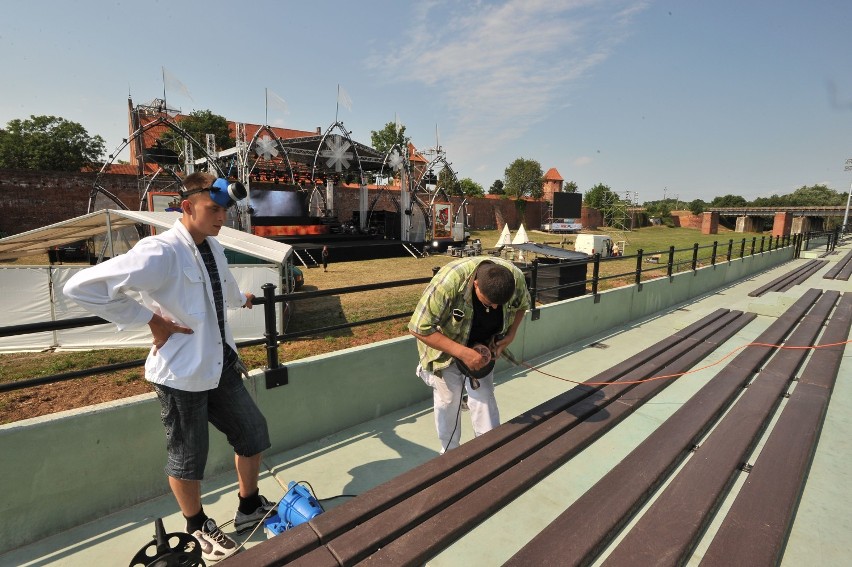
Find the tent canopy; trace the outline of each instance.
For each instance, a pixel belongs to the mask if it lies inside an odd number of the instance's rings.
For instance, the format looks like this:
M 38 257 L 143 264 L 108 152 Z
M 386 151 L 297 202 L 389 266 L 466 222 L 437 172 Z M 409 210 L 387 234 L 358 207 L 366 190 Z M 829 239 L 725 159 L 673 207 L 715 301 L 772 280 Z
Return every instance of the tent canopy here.
M 109 231 L 132 226 L 139 223 L 149 225 L 161 230 L 169 229 L 180 216 L 179 212 L 157 212 L 118 210 L 109 209 L 97 211 L 37 229 L 0 239 L 0 260 L 13 259 L 38 254 L 44 254 L 54 247 L 105 234 Z M 292 252 L 292 247 L 286 244 L 223 226 L 216 238 L 224 247 L 274 264 L 284 264 Z

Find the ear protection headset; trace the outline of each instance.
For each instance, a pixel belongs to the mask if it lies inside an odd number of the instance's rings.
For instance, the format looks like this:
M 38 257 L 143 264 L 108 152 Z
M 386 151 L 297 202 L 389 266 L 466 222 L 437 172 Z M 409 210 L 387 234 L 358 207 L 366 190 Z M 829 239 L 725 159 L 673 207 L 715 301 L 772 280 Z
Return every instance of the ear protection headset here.
M 247 191 L 243 184 L 239 182 L 230 182 L 226 179 L 222 178 L 217 178 L 210 187 L 183 191 L 181 195 L 185 198 L 193 194 L 209 191 L 210 196 L 213 201 L 222 207 L 229 208 L 247 196 Z

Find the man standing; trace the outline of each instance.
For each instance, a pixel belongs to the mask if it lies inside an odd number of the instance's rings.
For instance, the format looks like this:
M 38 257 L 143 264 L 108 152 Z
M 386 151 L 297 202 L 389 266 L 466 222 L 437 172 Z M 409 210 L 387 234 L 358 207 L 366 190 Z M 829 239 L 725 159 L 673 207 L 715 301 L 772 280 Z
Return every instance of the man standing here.
M 480 435 L 499 425 L 499 413 L 494 393 L 493 366 L 489 367 L 512 342 L 530 304 L 530 299 L 523 273 L 510 262 L 498 258 L 472 257 L 452 261 L 437 272 L 421 297 L 408 326 L 409 331 L 418 339 L 419 362 L 416 372 L 433 390 L 435 420 L 442 453 L 459 445 L 460 433 L 460 413 L 463 389 L 467 390 L 470 413 L 475 435 Z
M 227 308 L 252 307 L 253 294 L 241 292 L 229 268 L 221 244 L 215 239 L 226 220 L 228 208 L 246 195 L 243 186 L 205 173 L 194 173 L 185 178 L 180 207 L 183 214 L 169 231 L 140 240 L 129 252 L 75 274 L 66 284 L 64 293 L 89 311 L 116 324 L 120 329 L 147 324 L 153 336 L 153 345 L 145 365 L 146 379 L 152 383 L 161 403 L 161 417 L 166 430 L 168 457 L 165 469 L 171 489 L 186 520 L 186 531 L 195 537 L 206 561 L 217 561 L 236 553 L 237 543 L 221 531 L 214 520 L 205 515 L 201 501 L 201 485 L 208 453 L 208 422 L 224 433 L 234 449 L 240 501 L 233 522 L 238 533 L 257 525 L 275 506 L 257 492 L 262 451 L 271 446 L 266 421 L 247 391 L 240 376 L 246 370 L 240 361 L 226 315 Z

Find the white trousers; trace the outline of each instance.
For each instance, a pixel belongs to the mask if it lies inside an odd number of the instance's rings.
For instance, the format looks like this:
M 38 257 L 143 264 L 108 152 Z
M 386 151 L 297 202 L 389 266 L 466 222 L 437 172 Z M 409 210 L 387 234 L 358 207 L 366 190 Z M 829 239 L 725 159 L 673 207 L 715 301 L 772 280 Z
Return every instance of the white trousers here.
M 469 381 L 459 370 L 454 362 L 448 367 L 442 370 L 440 377 L 417 365 L 417 374 L 429 386 L 433 388 L 434 411 L 437 432 L 441 447 L 441 453 L 459 446 L 461 433 L 460 415 L 463 389 L 467 390 L 469 411 L 475 436 L 479 436 L 499 425 L 500 421 L 494 390 L 494 372 L 479 380 L 480 386 L 475 390 L 469 386 Z

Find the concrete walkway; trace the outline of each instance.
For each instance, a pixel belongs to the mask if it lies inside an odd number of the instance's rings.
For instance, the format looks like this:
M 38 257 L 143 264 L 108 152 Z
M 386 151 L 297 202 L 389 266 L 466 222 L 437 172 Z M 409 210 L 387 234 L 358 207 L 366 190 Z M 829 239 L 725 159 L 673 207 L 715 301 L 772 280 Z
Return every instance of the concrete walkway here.
M 749 292 L 807 261 L 801 259 L 639 321 L 575 343 L 528 362 L 558 379 L 533 370 L 510 369 L 498 375 L 497 396 L 504 419 L 517 415 L 575 386 L 571 381 L 581 382 L 722 307 L 757 313 L 757 318 L 700 364 L 706 366 L 755 338 L 808 288 L 852 292 L 851 282 L 821 279 L 826 270 L 849 250 L 849 246 L 829 258 L 829 264 L 806 281 L 783 293 L 771 292 L 759 298 L 748 297 Z M 605 474 L 722 368 L 722 364 L 683 376 L 598 441 L 429 562 L 433 566 L 501 565 Z M 265 456 L 260 491 L 273 501 L 281 498 L 290 481 L 306 481 L 328 509 L 437 455 L 438 446 L 430 403 L 421 403 L 283 453 Z M 783 559 L 783 565 L 845 565 L 852 555 L 852 490 L 852 349 L 848 345 L 808 480 Z M 170 494 L 141 504 L 0 556 L 0 565 L 61 565 L 66 566 L 127 565 L 135 553 L 154 537 L 153 519 L 162 516 L 167 532 L 181 531 L 185 525 Z M 237 489 L 234 475 L 223 475 L 204 481 L 204 510 L 222 524 L 233 517 Z M 712 535 L 713 527 L 689 564 L 697 564 Z M 247 547 L 266 540 L 262 528 L 245 541 Z M 470 421 L 463 413 L 462 441 L 471 437 Z

